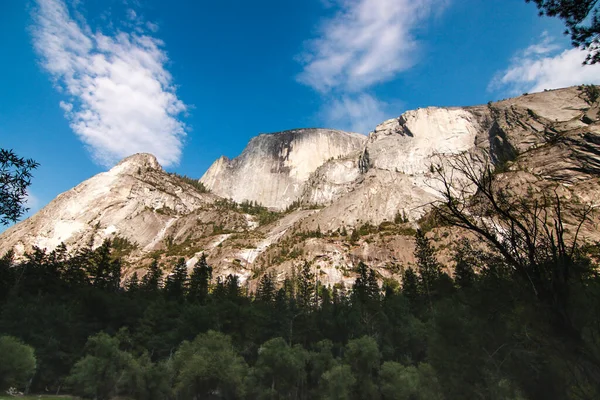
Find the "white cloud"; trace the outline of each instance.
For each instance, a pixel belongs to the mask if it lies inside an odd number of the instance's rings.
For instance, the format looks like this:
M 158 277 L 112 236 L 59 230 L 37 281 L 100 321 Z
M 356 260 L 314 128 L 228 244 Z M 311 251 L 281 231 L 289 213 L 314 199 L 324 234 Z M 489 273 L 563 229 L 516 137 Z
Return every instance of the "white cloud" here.
M 368 94 L 361 94 L 357 96 L 344 95 L 331 101 L 323 112 L 323 120 L 331 127 L 365 134 L 374 129 L 375 126 L 385 120 L 387 115 L 385 111 L 389 105 Z
M 297 77 L 298 81 L 320 92 L 324 98 L 324 106 L 320 116 L 328 126 L 363 133 L 367 133 L 383 120 L 399 113 L 397 109 L 391 112 L 392 106 L 367 93 L 369 88 L 377 84 L 391 80 L 399 74 L 415 65 L 420 55 L 420 45 L 416 33 L 426 19 L 434 16 L 446 7 L 447 0 L 321 0 L 327 8 L 337 8 L 335 15 L 323 23 L 318 31 L 318 37 L 306 43 L 306 51 L 298 57 L 304 69 Z
M 37 6 L 33 13 L 34 23 L 32 30 L 36 50 L 41 55 L 43 67 L 51 74 L 56 84 L 68 97 L 68 102 L 61 101 L 60 105 L 70 122 L 71 127 L 91 151 L 95 160 L 103 165 L 110 166 L 120 159 L 137 152 L 153 153 L 164 167 L 178 163 L 185 134 L 185 124 L 178 118 L 186 109 L 186 105 L 177 98 L 171 74 L 164 68 L 168 60 L 161 41 L 137 29 L 130 33 L 119 31 L 113 35 L 108 35 L 92 30 L 76 11 L 71 12 L 63 0 L 37 0 Z M 128 12 L 129 18 L 137 18 L 136 12 Z
M 586 66 L 582 65 L 587 53 L 577 48 L 566 49 L 561 51 L 561 47 L 556 45 L 548 35 L 544 33 L 539 43 L 531 45 L 526 49 L 519 52 L 512 60 L 509 68 L 497 74 L 488 86 L 488 90 L 501 90 L 513 95 L 520 94 L 524 92 L 538 92 L 547 89 L 553 89 L 582 84 L 600 83 L 600 64 Z
M 59 105 L 63 110 L 65 113 L 65 115 L 69 116 L 71 113 L 73 109 L 73 104 L 67 102 L 61 101 L 60 100 Z
M 24 203 L 25 207 L 29 208 L 30 209 L 27 215 L 31 215 L 40 208 L 41 202 L 39 198 L 28 191 L 26 195 L 25 201 Z
M 305 70 L 298 76 L 299 81 L 321 92 L 325 93 L 333 89 L 341 89 L 345 91 L 360 91 L 377 83 L 389 80 L 397 74 L 413 66 L 417 60 L 419 47 L 414 31 L 420 27 L 424 20 L 439 11 L 445 4 L 446 0 L 340 0 L 338 4 L 340 9 L 334 17 L 326 21 L 321 27 L 319 37 L 307 43 L 308 49 L 300 58 Z

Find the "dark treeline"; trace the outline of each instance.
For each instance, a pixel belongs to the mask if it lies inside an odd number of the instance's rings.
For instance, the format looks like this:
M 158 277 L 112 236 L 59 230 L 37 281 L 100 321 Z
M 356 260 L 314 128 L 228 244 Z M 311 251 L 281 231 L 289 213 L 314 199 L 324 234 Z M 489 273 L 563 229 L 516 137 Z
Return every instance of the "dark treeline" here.
M 135 274 L 122 283 L 121 264 L 108 240 L 101 247 L 68 254 L 64 245 L 49 253 L 36 249 L 15 266 L 10 253 L 0 260 L 0 339 L 10 337 L 33 348 L 37 362 L 33 376 L 19 384 L 31 392 L 70 393 L 89 398 L 104 399 L 120 396 L 138 399 L 580 399 L 598 398 L 598 351 L 600 327 L 599 305 L 600 285 L 591 260 L 581 251 L 575 260 L 577 279 L 571 279 L 569 307 L 576 312 L 571 333 L 555 322 L 553 308 L 533 294 L 525 281 L 516 279 L 502 257 L 475 249 L 466 241 L 456 247 L 454 277 L 444 273 L 427 238 L 417 232 L 416 265 L 403 271 L 402 285 L 389 280 L 380 288 L 376 273 L 361 262 L 353 288 L 325 287 L 318 281 L 318 270 L 307 262 L 278 285 L 270 274 L 263 275 L 255 293 L 247 293 L 235 276 L 215 280 L 204 256 L 198 261 L 189 275 L 182 258 L 165 277 L 157 261 L 140 280 Z M 0 366 L 0 384 L 15 385 L 7 376 Z

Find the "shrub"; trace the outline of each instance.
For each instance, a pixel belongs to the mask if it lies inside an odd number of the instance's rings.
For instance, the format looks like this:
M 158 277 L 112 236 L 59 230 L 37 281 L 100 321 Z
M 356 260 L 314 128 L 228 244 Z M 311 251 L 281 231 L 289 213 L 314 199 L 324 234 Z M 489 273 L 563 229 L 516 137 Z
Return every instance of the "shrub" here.
M 0 336 L 0 354 L 2 359 L 0 362 L 0 390 L 3 391 L 9 388 L 14 387 L 19 389 L 23 389 L 35 372 L 36 366 L 36 360 L 33 348 L 23 343 L 18 339 L 10 336 Z

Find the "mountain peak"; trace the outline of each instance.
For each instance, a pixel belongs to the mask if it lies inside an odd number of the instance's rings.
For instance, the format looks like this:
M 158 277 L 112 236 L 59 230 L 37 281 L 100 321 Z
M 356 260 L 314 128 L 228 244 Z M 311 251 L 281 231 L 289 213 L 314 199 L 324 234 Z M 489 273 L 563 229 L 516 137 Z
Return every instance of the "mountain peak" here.
M 120 173 L 129 173 L 136 172 L 139 170 L 155 170 L 162 171 L 162 168 L 156 157 L 154 155 L 147 153 L 136 153 L 121 160 L 116 166 L 111 169 L 111 172 Z
M 201 182 L 216 195 L 240 202 L 247 200 L 254 201 L 271 208 L 284 209 L 299 198 L 311 174 L 318 168 L 329 160 L 348 155 L 362 150 L 367 139 L 364 135 L 329 129 L 311 128 L 302 128 L 261 135 L 252 138 L 241 154 L 233 159 L 219 158 L 201 178 Z

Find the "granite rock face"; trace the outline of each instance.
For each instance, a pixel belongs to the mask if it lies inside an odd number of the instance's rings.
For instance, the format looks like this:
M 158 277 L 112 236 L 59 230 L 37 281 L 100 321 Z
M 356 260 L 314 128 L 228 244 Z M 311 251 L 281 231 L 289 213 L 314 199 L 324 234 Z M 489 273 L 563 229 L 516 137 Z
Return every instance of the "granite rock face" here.
M 218 196 L 232 199 L 238 202 L 255 201 L 267 207 L 278 209 L 284 209 L 299 198 L 307 181 L 313 172 L 328 160 L 346 156 L 363 149 L 366 139 L 365 135 L 325 129 L 298 129 L 270 134 L 263 134 L 253 138 L 239 156 L 231 160 L 221 157 L 212 165 L 200 180 L 205 186 Z
M 192 187 L 179 179 L 164 172 L 155 157 L 149 154 L 136 154 L 126 158 L 110 170 L 92 177 L 74 188 L 61 194 L 36 214 L 22 222 L 10 228 L 0 236 L 0 254 L 14 247 L 19 254 L 35 246 L 51 251 L 62 242 L 71 247 L 79 247 L 89 244 L 100 245 L 104 239 L 119 236 L 137 244 L 141 248 L 153 248 L 152 244 L 161 241 L 167 228 L 181 215 L 185 215 L 207 203 L 214 201 L 214 196 L 199 193 Z
M 241 154 L 232 160 L 222 157 L 215 162 L 200 180 L 212 193 L 202 193 L 177 176 L 164 172 L 152 155 L 140 154 L 129 157 L 109 171 L 98 175 L 59 196 L 39 212 L 0 235 L 0 254 L 14 247 L 19 254 L 35 245 L 51 250 L 62 242 L 73 248 L 119 236 L 136 243 L 137 249 L 130 257 L 140 265 L 152 254 L 159 254 L 166 264 L 175 257 L 185 256 L 191 268 L 204 251 L 217 276 L 234 274 L 250 285 L 265 271 L 270 270 L 280 279 L 305 260 L 313 264 L 324 284 L 353 281 L 352 269 L 360 260 L 377 269 L 381 277 L 392 277 L 401 265 L 413 263 L 412 230 L 440 196 L 432 164 L 444 164 L 454 154 L 487 152 L 498 168 L 498 179 L 526 189 L 529 185 L 550 186 L 567 199 L 600 207 L 600 127 L 598 99 L 590 99 L 578 86 L 504 100 L 483 106 L 444 108 L 431 107 L 410 111 L 380 124 L 368 136 L 326 129 L 303 129 L 256 136 Z M 261 225 L 258 217 L 221 199 L 254 201 L 276 210 L 283 210 L 291 204 L 300 205 L 298 210 L 280 214 L 278 219 Z M 376 228 L 356 242 L 348 241 L 350 232 L 366 225 Z M 447 232 L 441 243 L 447 247 L 459 239 L 456 232 Z M 584 232 L 592 240 L 600 240 L 597 225 Z M 409 220 L 401 223 L 393 222 L 398 213 Z

